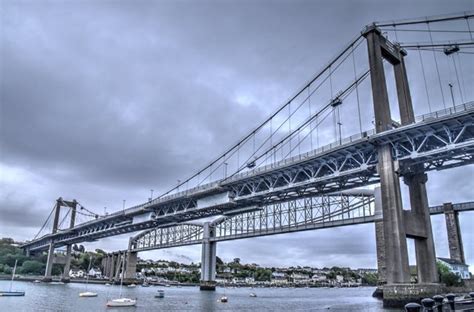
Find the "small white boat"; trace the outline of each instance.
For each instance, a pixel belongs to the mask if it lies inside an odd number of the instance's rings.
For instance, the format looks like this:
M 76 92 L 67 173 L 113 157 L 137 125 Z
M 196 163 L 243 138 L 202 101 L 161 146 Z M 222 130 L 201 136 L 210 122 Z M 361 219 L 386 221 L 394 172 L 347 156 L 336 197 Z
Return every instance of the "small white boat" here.
M 97 297 L 97 293 L 93 292 L 85 291 L 87 292 L 83 292 L 78 295 L 81 297 Z
M 34 280 L 33 283 L 41 283 L 41 281 L 39 280 Z
M 53 285 L 63 285 L 66 283 L 62 282 L 51 282 L 48 284 Z
M 228 300 L 227 296 L 222 296 L 218 301 L 222 302 L 223 303 L 227 303 L 228 301 Z
M 256 294 L 252 292 L 252 294 L 251 292 L 249 296 L 252 297 L 257 297 L 257 295 Z
M 131 288 L 135 288 L 136 286 L 137 285 L 133 283 L 131 284 L 130 284 L 126 287 Z
M 107 307 L 126 307 L 135 306 L 136 304 L 136 299 L 124 298 L 121 298 L 117 299 L 113 299 L 108 301 L 107 303 Z
M 111 286 L 111 284 L 110 283 L 106 283 L 105 286 Z
M 22 291 L 12 291 L 12 287 L 14 279 L 17 266 L 17 260 L 15 260 L 15 263 L 12 275 L 12 278 L 10 282 L 10 286 L 8 291 L 0 291 L 0 297 L 7 296 L 24 296 L 26 292 Z
M 82 292 L 78 295 L 81 297 L 97 297 L 97 293 L 88 291 L 88 286 L 89 276 L 87 273 L 86 280 L 85 292 Z M 87 272 L 89 272 L 91 268 L 92 263 L 92 259 L 90 259 L 89 264 L 89 266 Z

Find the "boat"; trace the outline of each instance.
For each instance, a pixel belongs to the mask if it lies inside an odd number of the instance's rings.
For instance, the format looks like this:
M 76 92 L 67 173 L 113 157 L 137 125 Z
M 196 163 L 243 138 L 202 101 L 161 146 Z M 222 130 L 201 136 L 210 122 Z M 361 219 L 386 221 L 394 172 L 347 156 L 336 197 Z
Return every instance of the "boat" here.
M 133 283 L 131 284 L 130 284 L 126 287 L 131 288 L 135 288 L 136 286 L 137 285 Z
M 251 292 L 249 296 L 252 297 L 257 297 L 257 295 L 256 294 L 252 292 L 252 294 Z
M 12 278 L 10 282 L 10 286 L 8 291 L 0 291 L 0 296 L 25 296 L 25 292 L 23 291 L 12 291 L 12 287 L 16 270 L 17 264 L 17 260 L 15 260 L 15 263 L 14 268 L 12 274 Z
M 145 283 L 140 286 L 144 287 L 149 287 L 151 286 L 147 283 Z
M 106 283 L 105 286 L 111 286 L 111 284 L 110 283 Z
M 93 292 L 90 292 L 86 291 L 87 292 L 82 292 L 78 295 L 81 297 L 97 297 L 97 293 Z
M 135 306 L 137 300 L 135 299 L 126 298 L 122 297 L 123 280 L 125 269 L 125 259 L 123 259 L 122 266 L 122 272 L 120 280 L 120 289 L 119 298 L 115 299 L 108 300 L 106 304 L 107 307 L 126 307 Z
M 88 287 L 89 273 L 91 266 L 92 262 L 92 258 L 91 260 L 90 258 L 89 265 L 86 277 L 86 291 L 79 294 L 80 297 L 97 297 L 97 293 L 88 291 Z
M 136 304 L 136 299 L 124 298 L 120 298 L 116 299 L 113 299 L 108 301 L 107 303 L 107 307 L 126 307 L 135 306 Z
M 228 301 L 228 300 L 227 296 L 223 296 L 218 300 L 223 303 L 227 303 Z
M 62 282 L 58 281 L 60 282 L 51 282 L 48 284 L 53 285 L 63 285 L 66 283 Z
M 164 298 L 164 290 L 160 290 L 162 289 L 158 290 L 156 296 L 155 294 L 155 298 Z
M 34 280 L 33 283 L 41 283 L 41 281 L 39 280 Z

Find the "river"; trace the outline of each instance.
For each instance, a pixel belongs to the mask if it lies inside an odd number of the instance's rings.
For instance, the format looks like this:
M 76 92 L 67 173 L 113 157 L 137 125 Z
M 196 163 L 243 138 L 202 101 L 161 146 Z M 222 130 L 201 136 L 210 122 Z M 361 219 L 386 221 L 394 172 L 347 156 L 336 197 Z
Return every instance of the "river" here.
M 224 293 L 224 288 L 218 288 L 215 292 L 199 291 L 198 287 L 161 287 L 153 286 L 146 288 L 139 286 L 132 288 L 123 287 L 123 295 L 130 298 L 137 298 L 137 306 L 133 308 L 107 308 L 105 304 L 108 298 L 117 298 L 119 294 L 119 286 L 93 285 L 88 285 L 88 290 L 99 293 L 97 298 L 81 298 L 77 295 L 85 290 L 85 284 L 72 283 L 60 285 L 16 281 L 13 286 L 13 290 L 22 290 L 26 292 L 25 297 L 0 297 L 0 311 L 10 312 L 35 311 L 70 311 L 74 312 L 117 311 L 199 311 L 207 312 L 220 311 L 250 311 L 254 312 L 267 311 L 283 311 L 288 312 L 305 311 L 401 311 L 383 309 L 382 301 L 372 298 L 373 287 L 343 288 L 226 288 L 225 293 L 229 300 L 226 304 L 217 301 Z M 165 298 L 159 299 L 154 297 L 158 289 L 165 289 Z M 6 290 L 9 286 L 9 281 L 0 281 L 0 290 Z M 257 298 L 249 297 L 251 292 L 257 293 Z

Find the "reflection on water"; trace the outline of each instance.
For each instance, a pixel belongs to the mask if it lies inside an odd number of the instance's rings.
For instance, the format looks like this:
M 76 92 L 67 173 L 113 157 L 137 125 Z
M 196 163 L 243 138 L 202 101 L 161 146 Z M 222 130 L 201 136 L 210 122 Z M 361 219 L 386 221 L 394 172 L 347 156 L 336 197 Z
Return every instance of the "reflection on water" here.
M 0 310 L 9 312 L 24 311 L 121 311 L 218 311 L 283 311 L 287 312 L 304 311 L 383 311 L 382 302 L 371 297 L 374 288 L 369 287 L 353 288 L 307 288 L 290 289 L 278 288 L 227 288 L 225 292 L 229 299 L 229 303 L 221 303 L 217 301 L 224 292 L 223 288 L 219 288 L 214 292 L 199 291 L 198 287 L 184 287 L 180 288 L 170 287 L 165 288 L 152 286 L 147 288 L 140 287 L 132 288 L 123 287 L 123 295 L 130 298 L 137 298 L 137 307 L 127 308 L 109 308 L 105 306 L 107 299 L 119 297 L 119 286 L 109 286 L 88 284 L 88 291 L 98 292 L 98 297 L 86 298 L 80 298 L 79 293 L 85 290 L 85 285 L 72 283 L 63 285 L 38 284 L 18 281 L 14 283 L 14 289 L 26 291 L 26 297 L 0 297 Z M 165 289 L 165 295 L 163 299 L 155 298 L 158 289 Z M 0 289 L 8 289 L 9 281 L 0 281 Z M 257 298 L 248 296 L 252 292 L 257 293 Z

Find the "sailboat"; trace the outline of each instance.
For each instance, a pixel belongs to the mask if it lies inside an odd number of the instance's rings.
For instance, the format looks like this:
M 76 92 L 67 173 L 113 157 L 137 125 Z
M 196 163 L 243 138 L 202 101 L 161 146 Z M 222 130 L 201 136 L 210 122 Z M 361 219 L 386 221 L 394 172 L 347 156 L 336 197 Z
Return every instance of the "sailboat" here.
M 80 297 L 97 297 L 97 293 L 88 291 L 88 286 L 89 274 L 91 267 L 92 261 L 92 257 L 89 262 L 88 271 L 87 269 L 86 278 L 86 291 L 79 294 Z
M 123 279 L 125 271 L 125 258 L 123 261 L 122 267 L 122 271 L 120 283 L 120 291 L 119 298 L 115 299 L 108 300 L 106 306 L 109 307 L 126 307 L 135 306 L 136 304 L 136 299 L 133 299 L 122 297 L 122 295 Z
M 225 293 L 226 288 L 225 285 L 225 281 L 224 284 L 224 295 L 222 296 L 221 297 L 218 301 L 222 303 L 227 303 L 228 301 L 228 297 L 226 295 L 226 291 Z
M 12 286 L 16 270 L 17 265 L 17 261 L 16 259 L 12 275 L 12 278 L 10 282 L 10 286 L 8 291 L 0 291 L 0 296 L 24 296 L 26 292 L 22 291 L 12 291 Z

